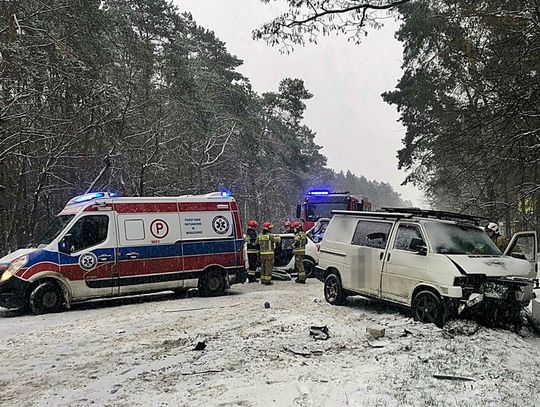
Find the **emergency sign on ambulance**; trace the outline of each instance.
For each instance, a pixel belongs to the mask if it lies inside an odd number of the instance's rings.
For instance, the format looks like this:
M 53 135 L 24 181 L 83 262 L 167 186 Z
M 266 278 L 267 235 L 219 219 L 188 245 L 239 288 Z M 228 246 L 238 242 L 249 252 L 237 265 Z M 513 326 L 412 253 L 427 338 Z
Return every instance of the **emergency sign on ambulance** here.
M 0 306 L 11 308 L 29 308 L 35 313 L 54 312 L 71 303 L 94 298 L 197 287 L 202 296 L 220 295 L 231 284 L 244 282 L 246 278 L 243 235 L 236 201 L 224 193 L 217 192 L 199 196 L 122 198 L 107 192 L 99 192 L 72 198 L 55 219 L 39 248 L 18 250 L 0 259 Z

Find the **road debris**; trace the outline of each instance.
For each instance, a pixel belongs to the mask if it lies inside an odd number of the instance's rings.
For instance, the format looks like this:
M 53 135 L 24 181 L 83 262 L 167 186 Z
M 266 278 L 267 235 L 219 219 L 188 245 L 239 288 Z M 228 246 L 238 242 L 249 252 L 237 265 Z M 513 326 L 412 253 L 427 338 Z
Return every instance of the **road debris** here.
M 385 336 L 385 327 L 378 325 L 374 325 L 366 327 L 366 331 L 371 338 L 376 339 L 381 338 Z
M 271 308 L 271 306 L 269 302 L 265 302 L 264 304 L 264 308 L 267 309 Z
M 326 340 L 330 337 L 329 332 L 329 330 L 327 326 L 317 327 L 319 326 L 311 326 L 309 330 L 309 334 L 316 340 Z
M 433 377 L 440 380 L 447 380 L 466 381 L 474 381 L 476 380 L 470 377 L 461 376 L 451 375 L 437 374 L 433 374 Z
M 283 347 L 284 350 L 289 352 L 293 354 L 298 356 L 302 356 L 308 358 L 311 356 L 318 356 L 323 354 L 323 351 L 319 350 L 309 351 L 302 351 L 294 350 L 290 348 L 286 347 Z
M 193 350 L 197 351 L 201 351 L 205 349 L 206 348 L 206 344 L 205 341 L 201 341 L 197 343 Z

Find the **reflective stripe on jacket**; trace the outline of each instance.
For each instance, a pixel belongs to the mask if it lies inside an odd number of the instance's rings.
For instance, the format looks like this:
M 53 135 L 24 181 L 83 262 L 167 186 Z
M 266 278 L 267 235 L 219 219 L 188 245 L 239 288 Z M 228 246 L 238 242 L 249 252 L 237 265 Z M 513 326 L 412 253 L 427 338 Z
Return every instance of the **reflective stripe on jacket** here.
M 296 254 L 305 254 L 305 247 L 307 244 L 307 237 L 305 233 L 306 232 L 300 231 L 295 234 L 294 238 L 293 249 L 293 253 Z
M 279 236 L 269 233 L 262 233 L 257 236 L 257 240 L 259 245 L 261 255 L 274 255 L 274 245 L 279 243 L 281 240 Z
M 255 254 L 259 252 L 259 250 L 257 240 L 257 234 L 255 230 L 250 228 L 249 228 L 245 237 L 245 241 L 247 245 L 247 253 L 251 253 Z

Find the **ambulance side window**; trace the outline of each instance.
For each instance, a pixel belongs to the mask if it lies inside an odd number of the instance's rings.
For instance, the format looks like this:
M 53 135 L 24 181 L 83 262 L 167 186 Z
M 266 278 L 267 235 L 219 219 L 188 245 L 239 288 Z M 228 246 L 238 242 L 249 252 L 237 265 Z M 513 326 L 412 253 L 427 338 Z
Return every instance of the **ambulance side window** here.
M 108 231 L 109 217 L 106 215 L 93 215 L 80 218 L 74 226 L 73 226 L 64 239 L 70 246 L 70 252 L 77 252 L 104 242 L 107 238 Z
M 144 240 L 145 236 L 144 228 L 144 224 L 143 220 L 139 219 L 128 219 L 124 221 L 125 237 L 126 240 Z

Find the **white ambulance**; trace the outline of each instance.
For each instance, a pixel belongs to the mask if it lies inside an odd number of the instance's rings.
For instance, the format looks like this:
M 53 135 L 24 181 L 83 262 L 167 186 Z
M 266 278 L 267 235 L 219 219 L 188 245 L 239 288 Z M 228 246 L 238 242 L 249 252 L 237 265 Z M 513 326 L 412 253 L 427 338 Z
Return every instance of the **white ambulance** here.
M 19 250 L 0 259 L 0 306 L 8 308 L 29 308 L 36 314 L 57 311 L 74 302 L 97 298 L 166 290 L 178 291 L 186 288 L 197 287 L 202 296 L 220 295 L 231 284 L 244 282 L 246 278 L 243 235 L 236 201 L 225 193 L 218 192 L 197 196 L 163 197 L 117 197 L 115 193 L 97 192 L 73 198 L 58 215 L 37 248 Z

